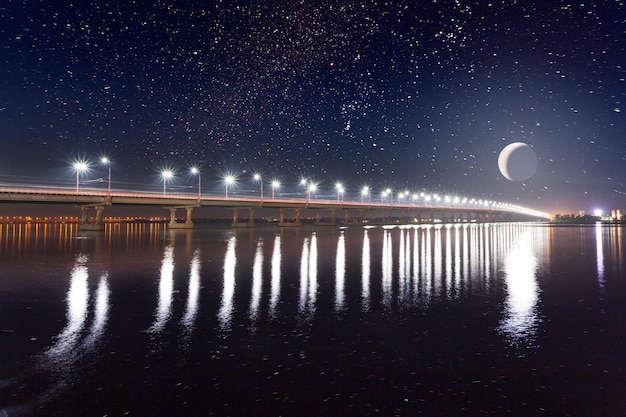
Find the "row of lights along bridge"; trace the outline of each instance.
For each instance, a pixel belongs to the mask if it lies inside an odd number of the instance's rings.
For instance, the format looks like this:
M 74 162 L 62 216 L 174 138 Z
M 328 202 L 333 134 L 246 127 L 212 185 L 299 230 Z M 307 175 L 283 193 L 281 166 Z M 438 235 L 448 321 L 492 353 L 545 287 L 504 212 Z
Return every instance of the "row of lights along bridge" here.
M 443 203 L 464 204 L 468 203 L 476 205 L 488 206 L 499 204 L 494 202 L 486 200 L 479 200 L 448 196 L 442 197 L 436 194 L 430 195 L 423 192 L 419 193 L 411 193 L 407 191 L 396 193 L 396 203 L 411 202 L 416 203 L 420 200 L 425 203 Z M 79 193 L 80 179 L 80 175 L 89 170 L 89 164 L 85 161 L 77 161 L 73 163 L 73 168 L 76 174 L 76 192 Z M 311 198 L 311 194 L 316 192 L 318 188 L 318 184 L 303 177 L 300 181 L 300 185 L 304 187 L 306 193 L 307 203 Z M 163 195 L 165 196 L 167 192 L 167 183 L 173 180 L 175 175 L 174 171 L 170 169 L 164 169 L 160 171 L 160 175 L 163 181 Z M 228 198 L 229 188 L 233 187 L 237 181 L 237 177 L 231 174 L 227 174 L 222 179 L 225 189 L 225 197 Z M 380 203 L 386 203 L 393 204 L 393 194 L 391 188 L 386 188 L 380 192 Z M 200 168 L 193 166 L 190 169 L 190 174 L 197 176 L 198 182 L 198 198 L 200 199 L 202 195 L 202 178 Z M 111 190 L 111 160 L 107 157 L 101 157 L 100 161 L 108 170 L 107 185 L 109 195 Z M 370 186 L 362 186 L 360 194 L 362 204 L 366 199 L 370 204 L 372 192 Z M 334 185 L 337 193 L 337 200 L 343 202 L 344 198 L 345 189 L 342 183 L 338 182 Z M 263 192 L 263 179 L 260 174 L 255 173 L 252 178 L 260 184 L 260 195 L 261 201 L 264 197 Z M 281 185 L 279 180 L 274 179 L 270 182 L 272 194 L 272 200 L 275 200 L 275 192 Z

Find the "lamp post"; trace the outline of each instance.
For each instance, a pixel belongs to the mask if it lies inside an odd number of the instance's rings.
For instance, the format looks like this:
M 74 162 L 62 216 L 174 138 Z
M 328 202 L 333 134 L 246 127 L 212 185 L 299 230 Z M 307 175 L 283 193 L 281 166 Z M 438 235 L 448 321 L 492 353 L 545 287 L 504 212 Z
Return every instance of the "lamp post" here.
M 105 156 L 104 156 L 102 157 L 101 158 L 101 163 L 107 166 L 108 170 L 108 182 L 107 193 L 109 197 L 111 193 L 111 162 L 109 158 Z
M 364 186 L 362 189 L 361 194 L 361 202 L 363 205 L 364 201 L 364 196 L 366 195 L 368 196 L 368 200 L 371 201 L 370 193 L 369 192 L 369 188 L 368 186 Z
M 335 187 L 337 190 L 337 201 L 339 201 L 341 196 L 341 201 L 343 204 L 343 196 L 344 190 L 343 186 L 341 182 L 337 182 L 335 186 Z
M 310 197 L 312 191 L 313 193 L 316 189 L 317 184 L 311 183 L 307 188 L 307 205 L 310 201 Z
M 279 188 L 280 186 L 280 182 L 278 180 L 274 180 L 273 182 L 272 180 L 272 200 L 274 200 L 275 194 L 275 189 Z
M 256 175 L 255 173 L 253 179 L 260 182 L 260 199 L 262 202 L 263 198 L 263 183 L 261 175 L 257 173 Z
M 202 199 L 201 198 L 201 173 L 199 169 L 199 168 L 195 167 L 191 167 L 190 172 L 193 174 L 198 176 L 198 200 Z
M 76 161 L 73 166 L 75 171 L 76 171 L 76 193 L 80 192 L 79 191 L 79 181 L 80 173 L 85 172 L 88 168 L 88 164 L 82 161 Z
M 228 198 L 228 192 L 229 186 L 233 184 L 235 180 L 233 176 L 232 175 L 228 175 L 224 178 L 225 188 L 225 198 Z
M 170 170 L 166 169 L 160 172 L 163 179 L 163 196 L 167 195 L 166 194 L 166 185 L 167 181 L 173 178 L 173 172 Z

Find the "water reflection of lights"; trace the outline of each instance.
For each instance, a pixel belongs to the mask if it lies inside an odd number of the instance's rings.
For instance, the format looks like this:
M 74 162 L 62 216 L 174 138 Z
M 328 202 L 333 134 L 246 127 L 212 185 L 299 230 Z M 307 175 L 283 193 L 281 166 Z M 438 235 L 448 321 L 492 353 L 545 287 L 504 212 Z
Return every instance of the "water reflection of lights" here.
M 500 329 L 506 333 L 512 343 L 516 344 L 535 333 L 537 318 L 537 306 L 539 289 L 536 279 L 537 259 L 532 249 L 530 234 L 526 234 L 519 239 L 505 258 L 504 270 L 507 293 L 505 316 Z
M 270 316 L 275 319 L 276 316 L 277 308 L 280 298 L 281 269 L 281 239 L 279 235 L 277 235 L 274 240 L 274 245 L 271 264 L 271 287 L 270 310 Z
M 110 291 L 108 283 L 108 273 L 103 273 L 100 278 L 95 296 L 94 321 L 91 327 L 89 336 L 85 341 L 85 345 L 88 347 L 92 347 L 102 336 L 108 320 L 110 307 Z
M 165 247 L 163 258 L 161 265 L 159 283 L 159 294 L 157 310 L 156 310 L 154 322 L 148 332 L 157 333 L 161 333 L 171 314 L 172 303 L 173 299 L 173 289 L 174 281 L 173 277 L 174 269 L 174 249 L 172 245 L 169 245 Z
M 595 231 L 596 249 L 596 260 L 597 272 L 598 284 L 601 290 L 604 288 L 604 263 L 603 238 L 603 227 L 601 223 L 596 223 Z
M 383 236 L 382 261 L 382 302 L 385 307 L 390 308 L 392 303 L 392 291 L 393 269 L 393 257 L 391 233 L 389 229 L 384 229 Z
M 399 256 L 398 265 L 398 300 L 401 304 L 405 302 L 409 294 L 410 289 L 407 281 L 410 279 L 410 259 L 407 255 L 410 250 L 410 244 L 407 236 L 409 231 L 404 228 L 400 228 Z
M 193 257 L 190 263 L 189 273 L 188 294 L 187 303 L 184 315 L 181 322 L 186 333 L 189 334 L 193 331 L 194 325 L 198 310 L 201 266 L 200 257 L 200 250 L 195 250 Z
M 224 331 L 230 330 L 231 326 L 233 311 L 233 300 L 235 289 L 235 281 L 236 253 L 236 238 L 234 235 L 229 238 L 224 261 L 223 273 L 223 290 L 221 300 L 221 305 L 218 314 L 218 319 L 221 329 Z
M 110 304 L 110 291 L 108 283 L 108 273 L 104 272 L 100 277 L 96 291 L 93 322 L 86 337 L 81 341 L 89 314 L 89 298 L 88 280 L 89 276 L 87 267 L 88 257 L 82 254 L 77 256 L 74 267 L 71 272 L 70 285 L 66 296 L 67 308 L 67 326 L 55 337 L 55 343 L 46 350 L 41 358 L 41 367 L 52 371 L 57 378 L 50 387 L 33 402 L 40 403 L 46 402 L 57 395 L 69 385 L 74 383 L 79 376 L 75 368 L 80 359 L 91 353 L 99 341 L 103 336 L 109 316 Z
M 57 360 L 67 358 L 68 354 L 72 353 L 78 342 L 82 331 L 88 316 L 88 302 L 89 298 L 88 283 L 88 270 L 85 264 L 88 259 L 86 255 L 79 255 L 72 270 L 71 274 L 70 287 L 67 294 L 67 325 L 56 338 L 56 343 L 47 351 L 47 355 L 51 358 Z
M 317 260 L 318 256 L 317 249 L 317 238 L 314 232 L 309 240 L 309 238 L 304 239 L 301 258 L 300 279 L 300 295 L 299 310 L 301 314 L 308 314 L 308 318 L 312 318 L 314 314 L 316 305 L 318 283 L 317 282 Z
M 361 266 L 362 264 L 361 285 L 362 311 L 369 311 L 370 307 L 370 278 L 371 270 L 370 265 L 371 261 L 370 256 L 370 241 L 367 228 L 364 232 L 362 252 L 362 259 Z
M 261 238 L 257 243 L 253 267 L 252 293 L 250 303 L 249 311 L 251 320 L 256 321 L 258 317 L 260 302 L 261 298 L 263 265 L 263 242 Z
M 336 258 L 335 296 L 335 310 L 339 311 L 344 307 L 345 293 L 345 260 L 345 238 L 343 229 L 340 233 L 337 245 Z

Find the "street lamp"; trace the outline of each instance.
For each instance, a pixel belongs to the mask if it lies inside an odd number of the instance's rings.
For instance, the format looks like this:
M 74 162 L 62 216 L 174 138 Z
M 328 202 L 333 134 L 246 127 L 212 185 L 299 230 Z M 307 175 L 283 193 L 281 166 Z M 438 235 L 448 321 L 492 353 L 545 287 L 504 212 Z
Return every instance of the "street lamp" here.
M 166 194 L 166 185 L 167 181 L 173 178 L 173 173 L 172 171 L 168 169 L 165 169 L 161 171 L 161 175 L 163 179 L 163 196 L 167 195 Z
M 386 194 L 389 194 L 390 200 L 390 204 L 393 204 L 393 197 L 392 190 L 389 188 L 388 187 L 385 191 Z
M 315 183 L 310 183 L 307 189 L 307 205 L 310 201 L 310 194 L 315 191 L 317 186 Z
M 361 194 L 361 202 L 363 205 L 364 201 L 364 196 L 366 195 L 368 196 L 368 200 L 371 201 L 370 193 L 369 192 L 369 188 L 368 186 L 364 186 L 362 189 Z
M 234 184 L 235 180 L 234 176 L 230 175 L 228 175 L 224 178 L 225 188 L 225 198 L 228 198 L 228 190 L 230 185 Z
M 261 202 L 263 199 L 263 183 L 262 178 L 260 174 L 256 173 L 253 178 L 254 178 L 255 181 L 259 181 L 260 183 L 260 196 Z
M 190 170 L 191 174 L 199 176 L 198 177 L 198 200 L 202 199 L 201 198 L 201 174 L 200 169 L 194 166 Z
M 101 158 L 101 163 L 107 166 L 108 168 L 108 194 L 110 197 L 111 191 L 111 162 L 109 158 L 105 156 L 104 156 L 102 157 Z
M 275 193 L 275 189 L 279 188 L 280 186 L 280 182 L 277 180 L 273 180 L 271 185 L 272 187 L 272 200 L 274 200 Z
M 76 172 L 76 193 L 80 192 L 79 191 L 79 179 L 80 173 L 87 171 L 88 167 L 87 163 L 83 161 L 78 161 L 73 164 L 73 167 Z
M 342 183 L 338 182 L 335 185 L 336 190 L 337 188 L 337 200 L 339 201 L 341 196 L 341 201 L 343 204 L 343 197 L 344 189 Z

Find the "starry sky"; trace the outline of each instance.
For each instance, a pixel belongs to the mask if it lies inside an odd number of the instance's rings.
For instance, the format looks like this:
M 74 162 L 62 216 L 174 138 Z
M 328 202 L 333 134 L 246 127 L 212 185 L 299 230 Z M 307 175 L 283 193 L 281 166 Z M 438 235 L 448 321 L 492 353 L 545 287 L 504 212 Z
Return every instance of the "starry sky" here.
M 624 1 L 460 0 L 396 1 L 386 0 L 130 1 L 2 0 L 0 10 L 0 183 L 28 182 L 72 186 L 71 160 L 82 157 L 94 163 L 87 178 L 105 177 L 106 171 L 96 163 L 104 153 L 112 159 L 113 188 L 158 189 L 160 169 L 168 165 L 180 173 L 173 186 L 194 183 L 186 173 L 191 165 L 199 165 L 208 191 L 221 189 L 221 176 L 228 172 L 238 175 L 242 187 L 253 188 L 251 172 L 261 172 L 264 178 L 280 178 L 285 192 L 296 190 L 300 176 L 314 179 L 330 191 L 340 179 L 356 199 L 361 186 L 368 184 L 376 191 L 387 188 L 492 199 L 555 213 L 576 213 L 581 210 L 626 208 L 626 6 Z M 497 159 L 501 148 L 516 140 L 530 144 L 538 157 L 538 171 L 525 182 L 509 182 L 498 170 Z

